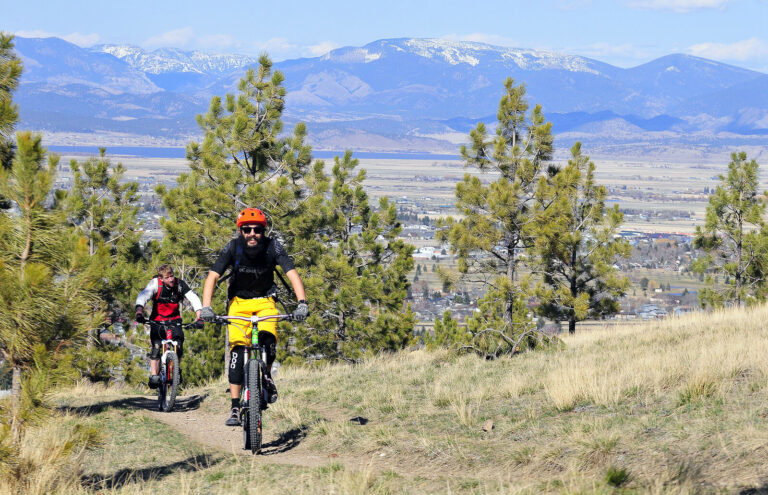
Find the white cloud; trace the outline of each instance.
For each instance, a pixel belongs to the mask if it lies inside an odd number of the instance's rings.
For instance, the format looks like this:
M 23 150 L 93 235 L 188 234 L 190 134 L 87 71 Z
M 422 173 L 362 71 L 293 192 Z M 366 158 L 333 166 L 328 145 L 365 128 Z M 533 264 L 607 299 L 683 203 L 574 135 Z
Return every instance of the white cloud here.
M 768 43 L 756 38 L 748 39 L 728 44 L 724 43 L 703 43 L 694 45 L 688 48 L 688 53 L 693 55 L 716 60 L 727 61 L 737 61 L 742 62 L 768 56 Z
M 316 57 L 324 55 L 332 50 L 340 47 L 340 44 L 330 41 L 325 41 L 320 43 L 306 47 L 304 51 L 308 53 L 309 56 Z
M 101 41 L 101 36 L 95 33 L 87 34 L 76 33 L 78 32 L 63 35 L 58 33 L 49 32 L 41 30 L 20 30 L 13 33 L 17 36 L 27 38 L 40 38 L 57 37 L 82 47 L 87 47 L 95 44 Z
M 268 53 L 273 58 L 279 54 L 283 54 L 287 52 L 294 52 L 298 47 L 294 44 L 290 43 L 287 39 L 275 37 L 265 41 L 258 41 L 253 44 L 256 51 Z
M 520 47 L 521 45 L 517 40 L 510 38 L 493 34 L 481 33 L 473 33 L 471 34 L 449 34 L 439 37 L 442 39 L 453 41 L 468 41 L 489 44 L 489 45 L 513 47 Z
M 566 51 L 576 53 L 580 55 L 601 60 L 608 57 L 614 58 L 639 59 L 645 59 L 649 57 L 656 56 L 644 49 L 631 44 L 594 43 L 589 45 L 571 48 Z
M 694 10 L 705 9 L 722 8 L 732 0 L 631 0 L 627 2 L 628 6 L 642 9 L 657 10 L 667 10 L 680 13 L 690 12 Z
M 82 47 L 88 47 L 100 42 L 101 38 L 99 34 L 94 33 L 88 34 L 83 34 L 75 32 L 61 37 L 65 40 Z
M 20 30 L 13 33 L 16 36 L 26 38 L 40 38 L 57 37 L 61 37 L 57 34 L 40 30 Z
M 197 44 L 202 50 L 211 49 L 215 49 L 220 50 L 230 48 L 236 48 L 241 44 L 232 36 L 228 34 L 213 34 L 211 35 L 204 35 L 197 40 Z
M 159 35 L 151 37 L 143 42 L 144 47 L 175 47 L 180 48 L 184 47 L 194 39 L 194 30 L 190 27 L 185 27 L 165 32 Z

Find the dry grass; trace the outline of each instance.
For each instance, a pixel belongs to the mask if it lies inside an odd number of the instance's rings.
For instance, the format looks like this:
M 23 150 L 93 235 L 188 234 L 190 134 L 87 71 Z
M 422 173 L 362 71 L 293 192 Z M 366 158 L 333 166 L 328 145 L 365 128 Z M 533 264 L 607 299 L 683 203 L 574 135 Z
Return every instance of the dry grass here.
M 637 396 L 649 402 L 670 394 L 678 396 L 682 402 L 691 402 L 704 398 L 722 396 L 733 384 L 735 378 L 749 376 L 751 381 L 759 383 L 768 375 L 768 331 L 763 323 L 768 315 L 768 311 L 764 307 L 738 312 L 699 313 L 678 319 L 670 319 L 660 323 L 634 326 L 613 330 L 598 330 L 566 339 L 568 351 L 547 360 L 548 367 L 544 385 L 550 400 L 561 410 L 569 409 L 583 400 L 594 404 L 617 406 L 626 397 Z
M 11 465 L 6 465 L 0 477 L 0 493 L 16 494 L 41 495 L 78 490 L 80 486 L 80 473 L 87 448 L 97 445 L 99 436 L 94 428 L 77 424 L 71 415 L 61 415 L 41 426 L 26 428 L 20 441 L 18 456 L 11 460 Z
M 610 493 L 614 492 L 669 493 L 735 492 L 744 489 L 764 489 L 768 473 L 768 329 L 768 307 L 697 315 L 646 324 L 592 330 L 565 337 L 566 350 L 532 353 L 490 361 L 447 353 L 418 351 L 379 356 L 360 364 L 281 369 L 278 381 L 281 399 L 268 411 L 268 428 L 279 432 L 300 429 L 307 433 L 287 459 L 276 465 L 269 460 L 219 454 L 215 462 L 172 473 L 161 478 L 136 479 L 115 487 L 104 487 L 100 493 L 155 493 L 171 488 L 176 493 L 330 493 L 347 494 L 410 493 Z M 123 442 L 117 451 L 106 448 L 85 461 L 86 471 L 108 474 L 110 469 L 142 469 L 153 462 L 141 448 L 158 436 L 152 425 L 142 421 L 140 412 L 112 408 L 89 419 L 104 425 Z M 124 392 L 81 384 L 61 401 L 107 401 Z M 212 397 L 204 402 L 224 407 L 221 381 L 194 392 Z M 327 463 L 315 467 L 302 464 L 303 456 L 328 459 Z M 486 420 L 493 420 L 493 430 L 481 429 Z M 194 458 L 191 445 L 182 458 Z

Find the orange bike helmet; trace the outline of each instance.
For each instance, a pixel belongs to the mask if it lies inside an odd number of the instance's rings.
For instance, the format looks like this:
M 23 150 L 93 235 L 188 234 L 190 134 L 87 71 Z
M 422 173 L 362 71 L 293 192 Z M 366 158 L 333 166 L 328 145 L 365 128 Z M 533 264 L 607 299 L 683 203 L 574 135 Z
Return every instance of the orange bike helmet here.
M 260 210 L 256 208 L 246 208 L 240 212 L 237 217 L 237 227 L 239 228 L 245 224 L 260 224 L 266 228 L 267 224 L 266 218 L 264 213 Z

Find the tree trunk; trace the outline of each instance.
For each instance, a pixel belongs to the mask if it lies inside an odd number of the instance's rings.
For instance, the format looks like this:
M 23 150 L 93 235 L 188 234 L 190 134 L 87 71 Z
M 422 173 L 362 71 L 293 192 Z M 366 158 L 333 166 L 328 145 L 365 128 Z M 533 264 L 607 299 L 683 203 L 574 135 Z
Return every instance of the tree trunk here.
M 21 369 L 18 365 L 14 365 L 12 369 L 11 409 L 12 416 L 11 423 L 11 436 L 14 441 L 18 440 L 20 433 L 19 415 L 21 403 Z
M 571 335 L 575 334 L 576 328 L 576 319 L 574 315 L 569 316 L 569 334 L 571 334 Z
M 516 272 L 515 243 L 508 243 L 507 248 L 508 263 L 507 266 L 507 277 L 510 282 L 510 286 L 514 288 L 514 284 Z M 509 331 L 513 331 L 513 320 L 515 293 L 511 290 L 506 296 L 504 316 L 504 322 Z
M 337 339 L 336 347 L 337 357 L 342 359 L 343 353 L 343 344 L 346 339 L 346 321 L 345 314 L 342 310 L 339 320 L 339 329 L 337 333 L 338 341 Z

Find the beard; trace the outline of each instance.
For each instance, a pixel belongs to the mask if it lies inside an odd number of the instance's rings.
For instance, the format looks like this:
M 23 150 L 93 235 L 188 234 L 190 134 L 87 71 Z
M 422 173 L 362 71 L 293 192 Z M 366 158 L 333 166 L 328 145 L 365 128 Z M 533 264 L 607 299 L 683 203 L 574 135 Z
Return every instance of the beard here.
M 265 246 L 264 237 L 258 241 L 257 246 L 249 246 L 246 240 L 244 243 L 244 252 L 246 256 L 252 258 L 257 256 L 261 254 L 265 251 Z

